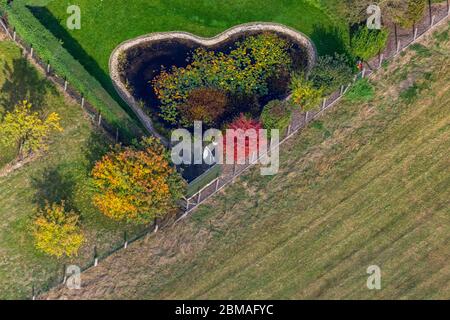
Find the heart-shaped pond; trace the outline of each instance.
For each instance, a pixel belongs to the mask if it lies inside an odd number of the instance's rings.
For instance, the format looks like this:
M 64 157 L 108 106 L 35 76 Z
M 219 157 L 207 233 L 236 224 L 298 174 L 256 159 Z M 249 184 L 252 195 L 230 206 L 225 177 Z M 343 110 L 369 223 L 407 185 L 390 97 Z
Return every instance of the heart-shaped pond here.
M 154 134 L 165 140 L 161 133 L 154 129 L 153 121 L 159 121 L 158 128 L 165 128 L 169 130 L 173 127 L 158 116 L 160 109 L 160 102 L 152 86 L 152 82 L 161 72 L 163 68 L 169 70 L 174 66 L 181 68 L 185 67 L 190 63 L 189 58 L 196 49 L 203 48 L 210 51 L 228 53 L 234 48 L 236 43 L 240 43 L 249 37 L 271 33 L 289 43 L 289 54 L 292 59 L 293 71 L 307 71 L 315 64 L 317 55 L 315 47 L 311 40 L 300 32 L 279 24 L 265 23 L 252 23 L 234 27 L 213 38 L 203 38 L 184 32 L 175 32 L 155 33 L 124 42 L 113 51 L 110 60 L 110 71 L 112 80 L 117 91 L 138 116 L 146 128 Z M 269 93 L 259 98 L 258 103 L 262 105 L 272 99 L 280 99 L 287 96 L 288 80 L 277 74 L 279 81 L 269 80 Z M 283 82 L 274 86 L 275 82 Z

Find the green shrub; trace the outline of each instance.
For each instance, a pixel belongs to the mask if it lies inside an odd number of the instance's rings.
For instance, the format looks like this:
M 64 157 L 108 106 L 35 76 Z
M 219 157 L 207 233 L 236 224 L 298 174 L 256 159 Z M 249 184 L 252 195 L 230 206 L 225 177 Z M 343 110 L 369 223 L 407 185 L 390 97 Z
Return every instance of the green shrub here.
M 363 60 L 368 60 L 376 55 L 385 48 L 388 39 L 389 33 L 388 29 L 375 30 L 369 29 L 365 26 L 362 26 L 352 33 L 351 38 L 351 51 L 354 56 Z
M 346 95 L 346 99 L 352 102 L 367 102 L 373 99 L 375 92 L 373 85 L 366 79 L 361 79 L 355 83 Z
M 261 116 L 261 120 L 265 129 L 269 130 L 276 129 L 280 130 L 280 136 L 284 133 L 289 126 L 292 118 L 292 109 L 291 104 L 287 101 L 273 100 L 266 105 L 263 110 Z
M 179 107 L 185 103 L 191 91 L 201 87 L 216 88 L 228 93 L 251 96 L 252 95 L 262 96 L 268 93 L 268 87 L 267 80 L 281 68 L 290 68 L 292 61 L 288 50 L 289 46 L 286 41 L 272 34 L 264 34 L 262 35 L 249 37 L 241 43 L 237 43 L 235 48 L 228 54 L 206 50 L 201 48 L 195 51 L 192 58 L 192 63 L 185 68 L 179 68 L 174 66 L 170 72 L 164 71 L 153 80 L 153 88 L 161 103 L 161 115 L 163 119 L 173 124 L 180 123 Z
M 349 59 L 345 55 L 341 54 L 336 54 L 333 56 L 328 56 L 330 55 L 319 57 L 316 65 L 312 71 L 309 78 L 314 84 L 314 87 L 318 89 L 324 88 L 324 94 L 329 94 L 333 92 L 343 84 L 347 84 L 352 80 L 353 76 L 353 70 L 350 63 Z

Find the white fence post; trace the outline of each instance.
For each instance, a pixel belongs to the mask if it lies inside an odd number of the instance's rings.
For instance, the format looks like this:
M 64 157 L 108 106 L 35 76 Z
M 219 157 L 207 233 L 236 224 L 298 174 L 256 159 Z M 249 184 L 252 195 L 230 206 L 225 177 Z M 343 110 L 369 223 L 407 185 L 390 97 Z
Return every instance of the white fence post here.
M 397 45 L 397 53 L 400 52 L 401 44 L 401 40 L 398 40 Z
M 67 92 L 68 85 L 68 81 L 66 80 L 65 79 L 64 86 L 64 92 Z
M 379 64 L 379 68 L 382 68 L 383 63 L 384 59 L 384 54 L 382 53 L 381 52 Z
M 414 33 L 414 42 L 417 38 L 418 34 L 418 29 L 416 26 Z

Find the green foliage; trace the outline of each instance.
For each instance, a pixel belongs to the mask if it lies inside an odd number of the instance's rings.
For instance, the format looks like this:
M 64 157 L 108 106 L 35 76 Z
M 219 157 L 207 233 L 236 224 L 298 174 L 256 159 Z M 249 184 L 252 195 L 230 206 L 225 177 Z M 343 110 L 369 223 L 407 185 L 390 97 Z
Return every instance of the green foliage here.
M 305 75 L 301 74 L 293 74 L 291 81 L 290 86 L 292 93 L 291 100 L 293 104 L 299 107 L 304 111 L 308 111 L 318 107 L 324 94 L 324 87 L 316 88 L 314 83 L 311 81 L 306 79 Z
M 173 67 L 170 72 L 163 71 L 153 82 L 153 87 L 161 103 L 161 114 L 163 119 L 174 124 L 180 122 L 179 107 L 184 104 L 193 90 L 203 87 L 214 88 L 233 94 L 256 95 L 260 96 L 268 93 L 267 79 L 276 73 L 279 69 L 284 68 L 290 69 L 292 61 L 288 51 L 289 46 L 287 42 L 272 34 L 264 34 L 262 35 L 249 37 L 241 43 L 237 43 L 235 48 L 228 54 L 206 50 L 201 48 L 195 51 L 192 59 L 192 63 L 185 68 Z
M 287 101 L 273 100 L 266 105 L 263 110 L 261 116 L 261 120 L 265 129 L 269 130 L 276 129 L 280 130 L 281 135 L 288 127 L 291 121 L 292 117 L 292 108 L 291 104 Z
M 405 28 L 409 28 L 419 21 L 420 21 L 424 14 L 427 4 L 427 0 L 407 0 L 407 8 L 399 15 L 398 20 L 399 24 L 403 27 Z
M 389 33 L 388 29 L 384 28 L 380 30 L 376 30 L 368 29 L 366 26 L 362 26 L 352 33 L 351 38 L 351 51 L 354 56 L 363 60 L 368 60 L 376 55 L 385 48 L 388 39 Z
M 33 229 L 33 233 L 35 240 L 35 245 L 37 249 L 47 254 L 60 258 L 64 256 L 71 257 L 76 256 L 85 239 L 83 234 L 79 226 L 79 216 L 73 211 L 67 211 L 65 208 L 65 203 L 61 201 L 61 204 L 56 203 L 50 204 L 47 203 L 44 210 L 40 210 L 37 217 L 34 222 Z
M 375 94 L 375 91 L 373 85 L 366 79 L 361 79 L 356 82 L 351 88 L 346 95 L 346 99 L 352 102 L 367 102 L 373 99 Z
M 310 74 L 309 79 L 314 83 L 314 87 L 318 89 L 324 88 L 324 94 L 330 94 L 333 92 L 343 84 L 349 83 L 353 77 L 353 70 L 350 63 L 349 59 L 345 55 L 341 54 L 336 54 L 333 56 L 328 55 L 320 57 L 319 58 L 316 65 Z

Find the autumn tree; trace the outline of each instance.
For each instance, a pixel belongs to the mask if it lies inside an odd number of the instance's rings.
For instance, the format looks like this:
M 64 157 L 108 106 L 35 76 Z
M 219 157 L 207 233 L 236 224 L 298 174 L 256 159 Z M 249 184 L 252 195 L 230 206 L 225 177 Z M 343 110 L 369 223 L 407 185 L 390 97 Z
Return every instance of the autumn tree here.
M 115 150 L 104 156 L 95 166 L 92 173 L 93 181 L 96 191 L 93 201 L 102 213 L 111 219 L 141 224 L 151 222 L 157 217 L 161 217 L 177 207 L 177 202 L 183 195 L 185 185 L 184 181 L 174 168 L 170 166 L 168 153 L 156 138 L 146 138 L 137 146 Z
M 180 108 L 183 122 L 187 126 L 192 126 L 194 121 L 201 121 L 208 125 L 216 124 L 219 119 L 225 112 L 228 102 L 227 96 L 223 91 L 211 88 L 200 88 L 198 89 L 194 89 L 190 94 L 185 104 Z
M 65 203 L 61 202 L 60 204 L 56 203 L 51 204 L 47 203 L 44 209 L 39 211 L 37 217 L 34 222 L 34 233 L 35 245 L 37 249 L 49 255 L 55 256 L 59 258 L 63 256 L 71 257 L 76 256 L 78 252 L 85 240 L 84 236 L 79 225 L 79 215 L 73 211 L 67 211 L 65 208 Z
M 322 99 L 324 90 L 323 87 L 316 88 L 314 82 L 309 80 L 302 74 L 294 74 L 291 80 L 290 86 L 292 93 L 291 100 L 294 105 L 298 106 L 304 111 L 308 111 L 318 107 Z
M 248 159 L 253 157 L 253 153 L 257 151 L 263 143 L 260 139 L 260 130 L 263 130 L 263 124 L 258 120 L 250 118 L 241 113 L 240 116 L 234 119 L 227 127 L 227 132 L 223 140 L 223 150 L 227 153 L 227 144 L 230 144 L 234 148 L 233 152 L 234 162 L 243 163 Z
M 28 101 L 24 100 L 14 108 L 13 112 L 7 112 L 0 124 L 0 143 L 6 146 L 17 146 L 19 156 L 23 158 L 31 153 L 48 148 L 48 138 L 51 132 L 64 130 L 60 125 L 60 116 L 56 113 L 52 113 L 44 119 L 36 112 L 31 111 L 32 105 Z

